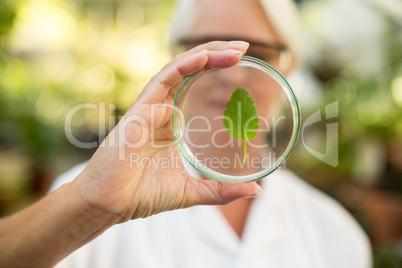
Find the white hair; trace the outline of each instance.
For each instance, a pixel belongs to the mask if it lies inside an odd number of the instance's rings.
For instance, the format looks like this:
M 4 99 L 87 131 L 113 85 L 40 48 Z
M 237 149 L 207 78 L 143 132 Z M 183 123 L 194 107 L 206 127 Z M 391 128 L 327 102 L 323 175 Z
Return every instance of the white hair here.
M 300 31 L 297 7 L 292 0 L 258 0 L 260 3 L 268 19 L 271 23 L 273 28 L 276 32 L 284 44 L 289 48 L 292 53 L 293 66 L 300 60 L 301 45 L 300 44 Z M 200 9 L 196 6 L 207 0 L 178 0 L 172 18 L 169 40 L 171 46 L 174 46 L 180 38 L 184 37 L 190 33 L 196 18 Z

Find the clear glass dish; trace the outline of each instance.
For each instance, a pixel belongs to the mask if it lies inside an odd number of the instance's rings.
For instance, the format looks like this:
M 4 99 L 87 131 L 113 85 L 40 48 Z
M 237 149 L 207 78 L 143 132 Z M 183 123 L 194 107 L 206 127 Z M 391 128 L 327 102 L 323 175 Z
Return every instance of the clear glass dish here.
M 247 56 L 243 56 L 239 63 L 229 68 L 208 70 L 187 78 L 175 98 L 175 110 L 172 116 L 172 123 L 175 140 L 183 156 L 194 168 L 207 177 L 224 182 L 248 182 L 260 179 L 268 175 L 284 164 L 295 146 L 299 134 L 300 124 L 300 114 L 297 100 L 291 88 L 283 76 L 271 66 L 261 60 Z M 247 156 L 245 157 L 244 141 L 232 137 L 225 128 L 223 121 L 227 102 L 230 100 L 232 93 L 238 88 L 245 88 L 253 100 L 257 111 L 259 128 L 254 138 L 246 141 Z

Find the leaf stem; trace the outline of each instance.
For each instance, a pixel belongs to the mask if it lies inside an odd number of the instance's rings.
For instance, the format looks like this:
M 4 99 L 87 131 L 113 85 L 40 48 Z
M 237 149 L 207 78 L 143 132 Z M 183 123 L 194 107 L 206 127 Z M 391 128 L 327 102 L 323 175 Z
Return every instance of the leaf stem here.
M 243 163 L 245 163 L 246 162 L 247 154 L 246 139 L 244 139 L 244 156 Z

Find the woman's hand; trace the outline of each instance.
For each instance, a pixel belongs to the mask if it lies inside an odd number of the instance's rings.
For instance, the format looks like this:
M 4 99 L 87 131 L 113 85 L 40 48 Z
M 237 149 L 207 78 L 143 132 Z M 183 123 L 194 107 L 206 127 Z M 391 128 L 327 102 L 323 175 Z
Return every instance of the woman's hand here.
M 88 210 L 97 210 L 96 215 L 102 214 L 112 216 L 118 222 L 122 222 L 132 219 L 146 217 L 163 211 L 187 207 L 200 204 L 225 204 L 239 198 L 257 195 L 260 191 L 260 187 L 256 183 L 240 184 L 226 184 L 211 180 L 200 180 L 193 177 L 186 172 L 178 149 L 174 142 L 171 122 L 174 99 L 185 78 L 208 68 L 226 68 L 235 65 L 247 49 L 248 44 L 244 42 L 212 42 L 193 49 L 177 56 L 152 78 L 138 98 L 128 110 L 124 117 L 108 136 L 94 155 L 85 169 L 71 184 L 83 200 L 83 206 Z
M 168 64 L 149 82 L 138 99 L 128 110 L 124 117 L 104 141 L 81 174 L 70 183 L 63 186 L 30 207 L 6 219 L 0 221 L 0 267 L 51 267 L 76 249 L 92 240 L 114 224 L 136 218 L 145 217 L 164 211 L 200 204 L 224 204 L 239 198 L 258 194 L 260 188 L 256 183 L 242 184 L 225 184 L 212 180 L 199 180 L 190 176 L 185 170 L 176 146 L 154 146 L 174 143 L 171 124 L 172 109 L 166 106 L 173 106 L 173 100 L 185 77 L 196 73 L 206 68 L 224 68 L 236 64 L 247 48 L 247 43 L 214 42 L 196 48 L 176 57 Z M 164 159 L 170 160 L 170 165 L 151 166 L 147 168 L 141 167 L 141 159 L 147 159 L 142 163 Z M 134 156 L 137 163 L 132 162 Z

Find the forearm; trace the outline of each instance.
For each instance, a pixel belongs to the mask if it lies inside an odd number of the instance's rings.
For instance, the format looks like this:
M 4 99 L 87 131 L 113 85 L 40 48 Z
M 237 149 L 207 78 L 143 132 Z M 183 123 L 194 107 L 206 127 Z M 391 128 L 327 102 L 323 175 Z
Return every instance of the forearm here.
M 71 183 L 63 186 L 45 198 L 28 208 L 10 217 L 0 221 L 0 267 L 50 267 L 54 265 L 73 251 L 93 239 L 118 221 L 117 217 L 113 217 L 93 209 L 83 202 L 78 193 L 74 188 L 75 184 Z

